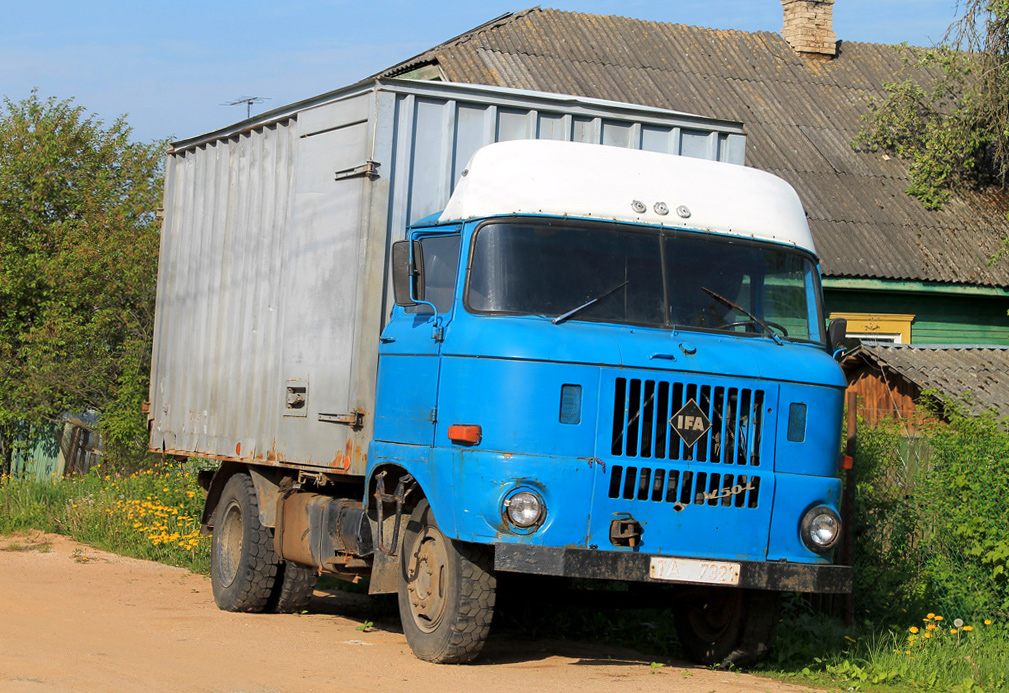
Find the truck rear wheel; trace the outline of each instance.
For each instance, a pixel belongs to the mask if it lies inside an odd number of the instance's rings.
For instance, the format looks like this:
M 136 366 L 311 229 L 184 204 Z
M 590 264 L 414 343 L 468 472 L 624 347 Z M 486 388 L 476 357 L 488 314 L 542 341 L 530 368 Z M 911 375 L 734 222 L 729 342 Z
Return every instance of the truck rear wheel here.
M 273 593 L 267 606 L 267 610 L 275 613 L 288 614 L 304 611 L 311 600 L 318 577 L 315 569 L 285 560 L 280 567 Z
M 684 593 L 674 606 L 675 623 L 680 642 L 689 660 L 705 665 L 741 666 L 753 663 L 767 654 L 774 636 L 780 605 L 780 592 L 717 587 L 691 589 Z
M 280 562 L 273 548 L 273 538 L 269 530 L 260 524 L 258 500 L 252 480 L 248 474 L 238 473 L 227 480 L 214 513 L 214 528 L 212 540 L 211 569 L 212 587 L 216 603 L 223 611 L 260 612 L 265 610 L 276 585 Z
M 420 659 L 438 663 L 458 663 L 470 661 L 480 652 L 487 638 L 494 609 L 496 581 L 492 568 L 491 555 L 487 547 L 455 541 L 445 536 L 437 526 L 429 505 L 425 499 L 415 509 L 405 530 L 400 554 L 401 570 L 398 600 L 403 629 L 413 653 Z

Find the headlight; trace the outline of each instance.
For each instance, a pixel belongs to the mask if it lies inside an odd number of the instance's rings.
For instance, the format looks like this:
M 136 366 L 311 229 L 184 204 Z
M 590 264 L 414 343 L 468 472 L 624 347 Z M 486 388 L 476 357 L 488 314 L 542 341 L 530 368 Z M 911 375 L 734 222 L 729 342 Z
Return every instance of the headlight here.
M 516 527 L 524 529 L 534 526 L 540 522 L 544 514 L 544 505 L 542 500 L 536 493 L 529 491 L 520 491 L 507 498 L 504 502 L 505 514 L 510 522 Z
M 819 553 L 823 553 L 833 548 L 838 542 L 841 531 L 841 522 L 837 513 L 829 507 L 823 506 L 817 506 L 805 512 L 800 525 L 800 534 L 803 541 L 810 550 Z

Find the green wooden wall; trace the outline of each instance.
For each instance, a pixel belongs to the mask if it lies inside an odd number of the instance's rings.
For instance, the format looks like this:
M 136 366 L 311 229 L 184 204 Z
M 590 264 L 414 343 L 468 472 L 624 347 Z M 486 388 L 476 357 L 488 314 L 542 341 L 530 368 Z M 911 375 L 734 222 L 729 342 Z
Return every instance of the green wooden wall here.
M 1009 345 L 1009 291 L 948 285 L 923 284 L 869 280 L 840 280 L 824 278 L 825 313 L 842 312 L 889 314 L 912 314 L 916 316 L 911 324 L 911 344 L 966 344 Z

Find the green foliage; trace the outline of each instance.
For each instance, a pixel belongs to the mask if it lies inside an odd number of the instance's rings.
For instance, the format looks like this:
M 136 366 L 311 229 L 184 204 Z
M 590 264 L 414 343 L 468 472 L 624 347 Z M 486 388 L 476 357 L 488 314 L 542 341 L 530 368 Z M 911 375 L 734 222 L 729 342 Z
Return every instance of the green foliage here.
M 992 623 L 964 624 L 952 627 L 940 616 L 930 614 L 913 627 L 881 631 L 854 642 L 842 655 L 826 660 L 817 660 L 806 674 L 811 678 L 845 683 L 848 689 L 902 689 L 944 691 L 1009 691 L 1009 677 L 1005 665 L 1009 658 L 1009 641 L 1003 628 Z
M 970 417 L 954 410 L 946 410 L 952 418 L 951 426 L 938 428 L 932 437 L 933 461 L 921 482 L 915 500 L 919 508 L 925 512 L 921 526 L 924 539 L 929 549 L 925 562 L 928 577 L 941 597 L 958 601 L 964 615 L 981 615 L 987 610 L 1009 621 L 1009 575 L 1006 571 L 1009 551 L 1006 529 L 1009 525 L 1009 436 L 999 428 L 992 417 Z
M 130 130 L 122 118 L 107 126 L 71 101 L 41 100 L 36 92 L 20 103 L 4 99 L 0 113 L 0 363 L 0 433 L 8 455 L 22 421 L 56 420 L 68 414 L 91 409 L 101 411 L 106 446 L 112 456 L 134 456 L 143 451 L 144 424 L 139 405 L 145 398 L 152 335 L 158 240 L 155 212 L 160 203 L 162 143 L 140 144 L 129 141 Z
M 1003 0 L 967 0 L 961 5 L 964 17 L 947 31 L 946 44 L 930 49 L 899 48 L 915 66 L 916 78 L 885 84 L 886 99 L 871 106 L 857 141 L 873 150 L 881 150 L 909 160 L 912 183 L 907 192 L 917 197 L 927 209 L 940 209 L 948 198 L 951 190 L 963 185 L 974 186 L 994 183 L 1004 187 L 1009 176 L 1009 5 Z
M 64 534 L 93 546 L 118 553 L 184 567 L 202 573 L 209 573 L 210 541 L 199 533 L 204 494 L 196 482 L 196 468 L 191 465 L 166 464 L 129 475 L 102 474 L 94 470 L 87 475 L 62 479 L 47 479 L 0 477 L 0 535 L 32 529 Z
M 777 629 L 773 646 L 768 657 L 761 665 L 762 669 L 782 671 L 799 671 L 816 663 L 837 660 L 837 655 L 847 650 L 851 643 L 851 630 L 845 627 L 842 621 L 828 617 L 811 609 L 807 600 L 796 594 L 783 594 L 781 621 Z
M 903 613 L 938 609 L 958 618 L 992 618 L 1009 623 L 1009 546 L 1004 529 L 1009 525 L 1009 438 L 992 416 L 967 416 L 955 404 L 947 403 L 944 410 L 951 423 L 923 429 L 921 439 L 909 441 L 895 427 L 860 428 L 856 472 L 856 594 L 860 612 L 868 612 L 883 622 L 892 622 Z

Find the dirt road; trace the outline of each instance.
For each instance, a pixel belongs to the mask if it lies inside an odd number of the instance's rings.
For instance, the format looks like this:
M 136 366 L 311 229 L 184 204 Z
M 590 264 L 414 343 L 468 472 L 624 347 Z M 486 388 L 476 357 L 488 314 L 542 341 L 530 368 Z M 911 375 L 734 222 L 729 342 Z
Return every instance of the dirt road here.
M 368 608 L 367 596 L 317 591 L 307 615 L 261 615 L 224 613 L 214 606 L 209 579 L 180 569 L 105 553 L 54 535 L 35 535 L 0 538 L 0 691 L 330 691 L 372 693 L 376 691 L 509 693 L 535 690 L 563 693 L 578 691 L 684 691 L 688 693 L 807 690 L 750 675 L 712 671 L 674 662 L 654 670 L 649 659 L 635 652 L 569 642 L 519 641 L 504 634 L 492 638 L 478 662 L 464 666 L 431 665 L 413 658 L 394 618 L 365 633 L 360 628 Z

